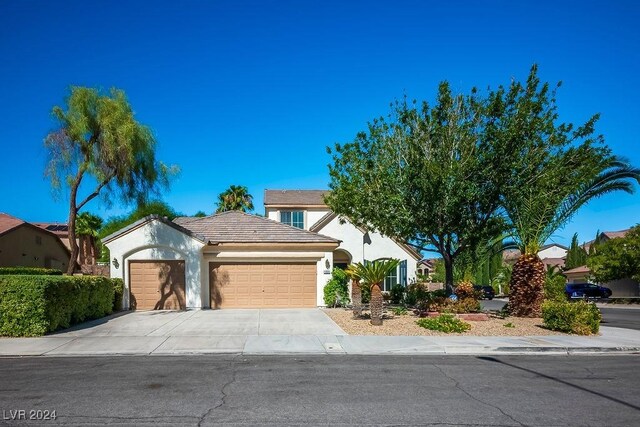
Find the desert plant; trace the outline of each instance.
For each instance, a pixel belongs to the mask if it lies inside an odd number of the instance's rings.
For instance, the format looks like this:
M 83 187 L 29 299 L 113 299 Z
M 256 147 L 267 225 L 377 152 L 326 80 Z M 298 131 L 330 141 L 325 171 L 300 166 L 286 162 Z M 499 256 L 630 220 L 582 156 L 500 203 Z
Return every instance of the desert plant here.
M 566 301 L 557 301 L 545 301 L 542 306 L 542 316 L 544 325 L 549 329 L 564 332 L 582 335 L 598 334 L 599 326 L 601 319 L 601 313 L 594 303 L 583 301 L 572 302 Z
M 462 333 L 470 329 L 471 325 L 450 314 L 443 314 L 439 316 L 431 318 L 423 318 L 416 321 L 419 326 L 428 329 L 448 333 L 454 332 L 455 333 Z
M 371 293 L 370 300 L 371 325 L 382 325 L 383 303 L 383 298 L 380 286 L 384 280 L 386 276 L 398 266 L 400 260 L 394 259 L 381 259 L 366 264 L 356 263 L 358 274 L 362 281 L 368 284 Z
M 345 270 L 345 273 L 350 280 L 351 278 L 351 300 L 353 313 L 353 317 L 356 318 L 360 317 L 362 313 L 362 289 L 360 283 L 361 279 L 358 272 L 357 266 L 353 264 L 349 264 Z
M 561 274 L 552 271 L 548 271 L 547 277 L 545 278 L 544 289 L 544 296 L 545 300 L 566 300 L 565 290 L 566 282 L 566 278 Z
M 393 307 L 391 310 L 393 314 L 397 316 L 402 315 L 406 315 L 408 312 L 407 308 L 405 307 Z

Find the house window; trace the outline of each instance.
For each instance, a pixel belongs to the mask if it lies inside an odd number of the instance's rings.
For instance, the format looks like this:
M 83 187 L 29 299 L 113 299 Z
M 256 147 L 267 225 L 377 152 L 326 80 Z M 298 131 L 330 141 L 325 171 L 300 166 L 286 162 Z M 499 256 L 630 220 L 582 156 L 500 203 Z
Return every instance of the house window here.
M 40 236 L 35 236 L 35 241 L 37 245 L 42 245 L 42 237 Z
M 390 291 L 392 286 L 397 284 L 398 282 L 397 268 L 396 268 L 385 278 L 382 290 L 387 292 Z
M 280 214 L 280 222 L 297 228 L 304 229 L 304 211 L 282 211 Z

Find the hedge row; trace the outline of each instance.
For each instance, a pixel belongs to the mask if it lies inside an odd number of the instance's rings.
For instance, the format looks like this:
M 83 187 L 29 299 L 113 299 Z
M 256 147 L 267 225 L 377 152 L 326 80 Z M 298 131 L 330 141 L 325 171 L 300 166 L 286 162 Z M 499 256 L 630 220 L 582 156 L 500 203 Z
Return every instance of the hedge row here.
M 0 276 L 0 336 L 38 336 L 88 320 L 102 317 L 111 313 L 116 302 L 114 298 L 114 288 L 119 284 L 111 279 L 93 276 L 76 276 L 15 275 L 11 276 Z
M 41 268 L 35 267 L 0 267 L 0 275 L 63 275 L 62 271 L 54 269 Z

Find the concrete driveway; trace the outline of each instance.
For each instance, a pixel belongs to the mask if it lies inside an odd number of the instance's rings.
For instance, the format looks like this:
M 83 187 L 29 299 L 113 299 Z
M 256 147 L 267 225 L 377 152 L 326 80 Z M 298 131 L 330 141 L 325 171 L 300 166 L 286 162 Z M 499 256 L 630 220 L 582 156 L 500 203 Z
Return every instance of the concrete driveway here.
M 195 337 L 249 335 L 345 335 L 344 331 L 320 309 L 226 309 L 222 310 L 160 311 L 135 311 L 81 324 L 55 334 L 60 337 L 72 336 L 77 337 L 133 336 L 137 337 L 148 336 L 155 337 L 184 336 Z

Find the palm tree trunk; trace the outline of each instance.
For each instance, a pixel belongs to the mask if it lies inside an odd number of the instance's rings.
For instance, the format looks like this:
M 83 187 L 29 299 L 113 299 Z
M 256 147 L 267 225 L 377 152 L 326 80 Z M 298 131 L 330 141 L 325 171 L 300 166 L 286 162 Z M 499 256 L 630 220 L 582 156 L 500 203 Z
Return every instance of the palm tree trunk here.
M 511 314 L 517 317 L 539 317 L 541 314 L 541 307 L 544 297 L 545 265 L 536 254 L 523 254 L 514 265 L 510 284 L 508 308 Z
M 382 319 L 383 307 L 383 298 L 380 287 L 380 283 L 372 283 L 371 286 L 370 309 L 371 317 L 370 323 L 377 326 L 383 323 Z
M 362 293 L 359 281 L 357 280 L 352 280 L 351 298 L 352 302 L 353 312 L 353 317 L 358 318 L 362 315 Z

